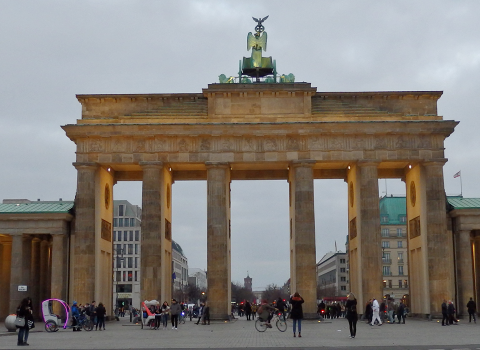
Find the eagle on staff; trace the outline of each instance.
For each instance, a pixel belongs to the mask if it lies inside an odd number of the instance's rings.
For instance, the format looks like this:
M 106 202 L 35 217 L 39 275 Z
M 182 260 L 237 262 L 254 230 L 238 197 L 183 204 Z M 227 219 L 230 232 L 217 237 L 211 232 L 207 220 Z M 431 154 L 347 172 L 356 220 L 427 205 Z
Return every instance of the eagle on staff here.
M 252 48 L 252 63 L 253 67 L 262 67 L 262 50 L 267 51 L 267 34 L 264 30 L 264 26 L 261 24 L 270 16 L 266 16 L 266 17 L 258 19 L 254 17 L 252 17 L 255 22 L 257 22 L 257 26 L 255 28 L 255 34 L 252 34 L 252 32 L 249 32 L 247 38 L 247 50 L 251 50 L 249 49 Z

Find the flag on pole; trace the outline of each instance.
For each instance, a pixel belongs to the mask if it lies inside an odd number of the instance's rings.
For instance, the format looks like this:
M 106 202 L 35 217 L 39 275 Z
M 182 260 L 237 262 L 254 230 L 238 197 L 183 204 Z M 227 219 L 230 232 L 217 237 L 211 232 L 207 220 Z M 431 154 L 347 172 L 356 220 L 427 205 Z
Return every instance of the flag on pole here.
M 457 172 L 456 175 L 455 173 L 453 177 L 456 178 L 461 176 L 461 171 Z

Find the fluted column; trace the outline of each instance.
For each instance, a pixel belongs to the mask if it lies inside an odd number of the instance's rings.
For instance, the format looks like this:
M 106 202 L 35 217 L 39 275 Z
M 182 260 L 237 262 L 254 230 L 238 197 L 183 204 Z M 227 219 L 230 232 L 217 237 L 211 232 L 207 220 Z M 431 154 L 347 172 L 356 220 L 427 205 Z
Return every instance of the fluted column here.
M 476 235 L 474 239 L 474 276 L 475 288 L 476 294 L 472 296 L 477 303 L 480 301 L 480 236 Z M 478 311 L 478 305 L 477 307 L 477 313 Z
M 230 166 L 226 163 L 213 163 L 207 163 L 207 274 L 208 286 L 207 297 L 211 312 L 211 318 L 216 319 L 227 319 L 230 312 L 231 287 L 230 216 Z
M 455 244 L 457 283 L 457 303 L 456 308 L 459 315 L 468 315 L 466 305 L 471 297 L 474 298 L 474 279 L 473 268 L 472 245 L 470 231 L 457 231 L 455 234 Z
M 290 194 L 290 208 L 291 230 L 290 244 L 291 256 L 290 262 L 291 266 L 291 294 L 298 292 L 305 300 L 303 308 L 306 319 L 316 315 L 316 286 L 317 282 L 316 273 L 315 221 L 314 210 L 314 195 L 313 168 L 315 161 L 305 160 L 291 163 L 289 172 Z
M 35 316 L 38 317 L 41 315 L 41 309 L 40 284 L 40 244 L 41 240 L 35 237 L 32 241 L 31 275 L 32 285 L 31 291 L 29 294 L 31 297 L 34 304 L 34 308 Z
M 69 298 L 83 302 L 94 300 L 95 286 L 95 209 L 96 205 L 95 201 L 96 173 L 98 168 L 95 163 L 73 163 L 77 170 L 77 189 L 75 203 L 75 238 L 72 242 L 72 248 L 73 256 L 71 260 L 73 275 L 71 279 L 73 286 L 73 291 Z
M 427 254 L 429 289 L 429 297 L 430 313 L 436 315 L 440 315 L 442 301 L 445 295 L 453 299 L 454 295 L 454 285 L 453 252 L 451 238 L 447 231 L 446 220 L 446 197 L 444 187 L 443 168 L 444 162 L 430 162 L 423 164 L 425 172 L 426 221 L 426 237 L 428 256 Z
M 10 313 L 15 312 L 22 299 L 28 296 L 28 293 L 32 286 L 30 279 L 31 257 L 31 244 L 32 240 L 30 236 L 16 235 L 12 235 L 12 250 L 11 267 L 10 290 L 10 304 L 9 311 Z M 21 285 L 27 286 L 27 292 L 18 291 L 18 286 Z
M 66 267 L 64 264 L 65 258 L 65 244 L 66 236 L 63 234 L 52 234 L 52 263 L 51 272 L 52 270 L 51 279 L 51 298 L 64 299 L 66 295 L 65 291 L 66 281 L 65 277 Z
M 143 172 L 142 195 L 142 219 L 141 226 L 142 230 L 141 241 L 141 300 L 149 300 L 161 298 L 162 292 L 162 240 L 161 227 L 162 223 L 161 214 L 161 173 L 163 170 L 163 162 L 141 162 Z
M 1 271 L 0 269 L 1 277 L 1 282 L 0 287 L 3 292 L 2 297 L 4 301 L 0 303 L 0 315 L 8 315 L 10 306 L 8 301 L 10 300 L 10 285 L 11 263 L 11 259 L 12 241 L 3 241 L 0 247 L 2 251 L 1 252 Z

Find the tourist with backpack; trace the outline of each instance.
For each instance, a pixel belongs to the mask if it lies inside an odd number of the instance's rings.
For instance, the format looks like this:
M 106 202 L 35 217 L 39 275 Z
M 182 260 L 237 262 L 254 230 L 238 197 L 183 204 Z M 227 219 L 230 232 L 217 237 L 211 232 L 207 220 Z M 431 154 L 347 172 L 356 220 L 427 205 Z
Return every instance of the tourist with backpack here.
M 354 294 L 352 292 L 347 296 L 347 301 L 345 306 L 346 312 L 346 317 L 349 323 L 350 335 L 351 339 L 355 338 L 356 334 L 356 326 L 358 318 L 357 307 L 357 301 Z

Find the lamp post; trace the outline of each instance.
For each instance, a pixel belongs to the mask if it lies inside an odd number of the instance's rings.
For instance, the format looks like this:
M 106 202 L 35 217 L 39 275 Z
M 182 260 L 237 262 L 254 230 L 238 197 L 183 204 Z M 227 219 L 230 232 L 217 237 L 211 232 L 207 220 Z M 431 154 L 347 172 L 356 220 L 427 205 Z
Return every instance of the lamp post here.
M 116 297 L 114 311 L 115 317 L 118 317 L 118 290 L 117 285 L 118 287 L 117 273 L 119 270 L 121 263 L 121 262 L 125 260 L 124 255 L 124 250 L 119 243 L 115 249 L 114 248 L 115 254 L 114 260 L 115 259 L 116 260 L 115 265 L 115 293 Z

